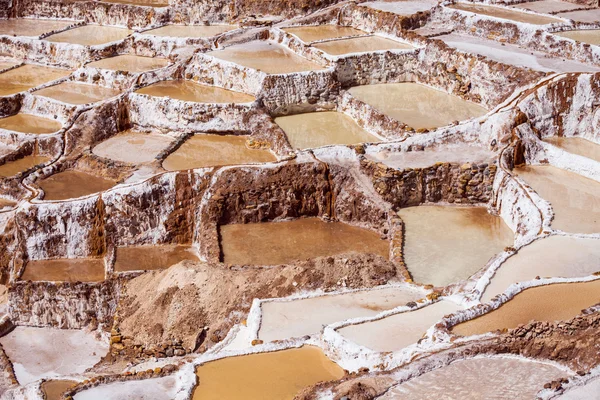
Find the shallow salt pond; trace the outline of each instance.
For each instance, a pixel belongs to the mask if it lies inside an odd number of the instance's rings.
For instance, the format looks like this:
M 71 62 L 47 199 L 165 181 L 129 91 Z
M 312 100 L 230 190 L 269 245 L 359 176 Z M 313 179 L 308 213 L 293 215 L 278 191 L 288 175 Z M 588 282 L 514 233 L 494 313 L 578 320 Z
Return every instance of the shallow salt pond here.
M 197 255 L 189 246 L 181 245 L 151 245 L 149 246 L 138 246 L 118 247 L 116 250 L 116 258 L 114 268 L 116 272 L 165 269 L 184 260 L 198 261 Z
M 540 1 L 535 1 L 517 4 L 511 7 L 519 8 L 546 14 L 551 13 L 563 11 L 567 11 L 576 9 L 580 9 L 586 7 L 585 5 L 581 4 L 577 4 L 565 1 L 553 0 L 542 0 Z
M 92 152 L 96 155 L 105 158 L 122 162 L 136 164 L 155 161 L 157 155 L 170 146 L 174 139 L 166 135 L 161 134 L 145 133 L 139 132 L 132 130 L 127 130 L 102 142 L 93 148 Z
M 102 0 L 103 2 L 119 4 L 133 5 L 136 6 L 159 7 L 165 7 L 169 5 L 168 0 Z
M 349 89 L 349 93 L 355 98 L 368 104 L 385 114 L 415 129 L 425 128 L 429 129 L 447 125 L 454 121 L 461 121 L 485 115 L 488 111 L 479 105 L 462 99 L 456 96 L 413 82 L 380 84 L 359 86 Z
M 44 191 L 44 200 L 61 200 L 75 198 L 103 191 L 108 189 L 116 185 L 115 181 L 78 171 L 68 170 L 63 172 L 57 173 L 37 182 L 38 186 Z
M 340 379 L 344 376 L 344 371 L 339 366 L 328 359 L 319 348 L 308 346 L 266 353 L 253 354 L 226 358 L 206 363 L 198 367 L 196 371 L 199 382 L 192 396 L 192 400 L 263 400 L 267 398 L 281 400 L 292 400 L 296 394 L 306 387 L 321 382 Z
M 534 242 L 522 249 L 502 264 L 483 293 L 482 302 L 487 302 L 495 296 L 504 292 L 511 284 L 533 280 L 538 276 L 543 277 L 563 277 L 568 278 L 589 276 L 596 272 L 600 271 L 600 239 L 587 239 L 559 236 L 552 236 Z
M 600 144 L 592 142 L 583 138 L 575 137 L 550 137 L 543 140 L 570 153 L 589 158 L 600 162 Z
M 515 169 L 513 172 L 532 187 L 542 198 L 550 202 L 555 214 L 551 224 L 554 229 L 575 233 L 595 233 L 600 232 L 600 183 L 571 172 L 551 166 L 526 166 Z
M 436 6 L 438 2 L 434 0 L 420 0 L 416 1 L 412 0 L 404 0 L 402 1 L 375 1 L 362 3 L 358 5 L 384 11 L 391 12 L 400 15 L 411 15 L 428 10 Z
M 281 74 L 308 71 L 322 70 L 326 68 L 296 54 L 290 50 L 278 44 L 265 41 L 254 41 L 228 47 L 222 50 L 211 51 L 206 54 L 216 58 L 231 62 L 254 69 L 262 71 L 268 74 Z
M 11 68 L 19 64 L 18 62 L 6 61 L 0 61 L 0 71 L 10 68 Z
M 458 324 L 452 328 L 452 332 L 458 335 L 465 336 L 476 335 L 503 329 L 512 329 L 532 321 L 557 321 L 568 320 L 580 314 L 582 310 L 594 305 L 600 303 L 600 280 L 590 282 L 554 284 L 527 289 L 521 292 L 497 309 L 474 319 Z
M 24 133 L 39 134 L 55 133 L 62 128 L 62 124 L 58 121 L 30 114 L 19 113 L 15 115 L 0 119 L 0 128 Z
M 481 207 L 421 206 L 401 209 L 398 214 L 405 223 L 404 254 L 405 263 L 415 282 L 444 286 L 464 280 L 483 268 L 492 257 L 503 251 L 505 247 L 513 245 L 514 234 L 501 218 L 489 214 L 485 208 Z
M 345 145 L 369 142 L 380 142 L 378 138 L 370 134 L 363 129 L 350 117 L 343 113 L 331 111 L 324 112 L 316 112 L 293 115 L 275 118 L 275 122 L 280 126 L 285 133 L 292 147 L 299 149 L 304 149 L 313 148 L 330 145 Z
M 463 308 L 452 302 L 442 300 L 414 311 L 409 311 L 394 315 L 375 321 L 345 327 L 338 330 L 339 334 L 343 336 L 350 341 L 378 352 L 386 352 L 397 351 L 415 343 L 422 338 L 427 330 L 446 315 L 451 314 Z
M 40 156 L 26 156 L 17 160 L 8 162 L 4 164 L 0 165 L 0 177 L 10 177 L 14 176 L 31 168 L 39 164 L 45 163 L 50 160 L 50 157 Z
M 103 44 L 122 40 L 134 32 L 128 29 L 108 26 L 90 25 L 86 25 L 48 36 L 44 40 L 52 42 L 59 42 L 91 46 Z
M 552 33 L 555 35 L 575 40 L 577 41 L 594 45 L 600 45 L 600 30 L 575 30 L 571 31 L 568 31 Z
M 175 376 L 167 376 L 159 378 L 140 380 L 132 380 L 121 382 L 114 382 L 109 384 L 101 385 L 80 392 L 74 395 L 74 400 L 121 400 L 125 399 L 136 400 L 172 400 L 177 395 L 177 380 Z
M 98 362 L 108 351 L 108 343 L 96 339 L 94 334 L 80 330 L 73 330 L 49 328 L 40 328 L 19 326 L 14 330 L 0 338 L 0 342 L 13 365 L 17 379 L 22 386 L 43 378 L 53 378 L 73 374 L 80 374 Z
M 46 381 L 41 384 L 41 389 L 44 394 L 46 400 L 63 400 L 62 394 L 68 389 L 77 384 L 77 381 L 67 380 L 49 380 L 51 381 Z
M 216 166 L 271 162 L 276 161 L 274 154 L 267 150 L 261 149 L 252 149 L 246 146 L 249 136 L 224 135 L 202 134 L 197 134 L 188 139 L 176 150 L 172 153 L 164 160 L 162 165 L 166 170 L 171 171 L 183 170 Z
M 111 70 L 116 71 L 126 71 L 134 73 L 141 73 L 165 67 L 170 64 L 168 59 L 157 57 L 147 57 L 127 54 L 125 55 L 120 55 L 113 57 L 107 58 L 92 62 L 86 65 L 87 67 Z
M 366 36 L 364 37 L 360 37 L 336 40 L 335 40 L 314 44 L 313 47 L 317 48 L 330 55 L 338 55 L 389 50 L 411 50 L 415 48 L 408 44 L 381 37 L 377 36 Z
M 600 9 L 588 9 L 590 10 L 571 11 L 557 14 L 557 16 L 562 18 L 571 19 L 577 22 L 592 23 L 600 21 Z
M 87 84 L 71 82 L 64 82 L 57 85 L 51 86 L 37 91 L 33 94 L 54 99 L 68 104 L 79 105 L 98 102 L 119 95 L 120 91 L 114 89 L 91 84 Z
M 210 37 L 218 35 L 238 28 L 234 25 L 167 25 L 165 26 L 143 32 L 143 34 L 153 35 L 163 37 L 199 38 Z
M 23 274 L 20 279 L 24 281 L 28 280 L 35 281 L 77 282 L 99 282 L 105 280 L 105 268 L 103 259 L 99 258 L 85 258 L 83 259 L 60 259 L 38 260 L 28 261 Z
M 185 80 L 176 80 L 172 81 L 162 81 L 143 88 L 136 91 L 136 93 L 159 97 L 167 97 L 179 100 L 192 102 L 205 103 L 248 103 L 256 101 L 255 97 L 248 94 L 233 91 L 214 86 L 204 85 Z
M 432 148 L 426 148 L 422 151 L 410 151 L 392 152 L 388 150 L 384 150 L 379 152 L 371 152 L 366 154 L 366 158 L 376 162 L 381 162 L 386 165 L 393 168 L 424 168 L 432 166 L 439 162 L 450 163 L 463 163 L 466 159 L 473 163 L 491 162 L 494 154 L 485 148 L 466 144 L 450 144 Z
M 368 33 L 349 26 L 331 25 L 320 25 L 316 26 L 302 26 L 282 28 L 285 31 L 296 36 L 304 42 L 308 43 L 316 41 L 334 39 L 344 37 L 366 35 Z
M 0 20 L 0 35 L 19 36 L 39 37 L 42 34 L 64 29 L 76 23 L 75 21 L 66 21 L 42 19 L 34 19 L 14 18 L 16 19 Z
M 555 400 L 598 400 L 600 392 L 600 378 L 596 378 L 589 381 L 585 385 L 568 390 L 563 394 L 555 398 Z
M 483 15 L 519 22 L 537 25 L 543 25 L 552 23 L 563 22 L 563 20 L 549 16 L 537 15 L 514 10 L 487 5 L 483 5 L 466 3 L 457 3 L 446 7 L 460 10 L 467 11 L 482 15 Z
M 379 399 L 383 400 L 413 400 L 434 399 L 457 400 L 477 399 L 496 400 L 519 399 L 533 399 L 544 384 L 567 375 L 567 373 L 551 365 L 533 361 L 509 358 L 495 357 L 478 358 L 456 361 L 447 366 L 426 373 L 394 387 Z
M 221 246 L 225 263 L 236 265 L 275 265 L 288 263 L 293 261 L 345 253 L 372 253 L 388 258 L 389 254 L 389 241 L 381 239 L 376 232 L 356 227 L 340 222 L 325 222 L 318 218 L 302 218 L 291 221 L 220 225 Z
M 17 93 L 22 92 L 49 82 L 68 76 L 72 71 L 55 68 L 28 64 L 7 71 L 0 74 L 0 96 L 6 96 Z
M 261 323 L 259 333 L 259 339 L 266 341 L 283 340 L 318 333 L 325 325 L 353 318 L 373 316 L 383 311 L 406 305 L 406 303 L 418 300 L 424 297 L 424 292 L 406 287 L 396 287 L 331 295 L 302 299 L 285 301 L 270 301 L 261 303 Z

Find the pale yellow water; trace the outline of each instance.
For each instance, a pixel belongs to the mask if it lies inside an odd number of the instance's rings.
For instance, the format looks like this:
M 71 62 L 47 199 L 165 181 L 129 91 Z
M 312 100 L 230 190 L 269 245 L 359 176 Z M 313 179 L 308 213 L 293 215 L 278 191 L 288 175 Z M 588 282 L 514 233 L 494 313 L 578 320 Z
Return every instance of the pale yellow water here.
M 472 320 L 461 323 L 452 328 L 452 332 L 458 335 L 465 336 L 476 335 L 503 329 L 512 329 L 532 321 L 551 321 L 568 320 L 580 314 L 582 310 L 594 305 L 600 303 L 600 280 L 590 282 L 555 284 L 527 289 L 517 295 L 497 309 Z
M 377 36 L 365 36 L 367 37 L 362 37 L 343 39 L 330 41 L 314 44 L 313 46 L 331 55 L 340 55 L 344 54 L 368 52 L 387 50 L 397 50 L 395 49 L 407 50 L 414 49 L 414 47 L 408 44 Z
M 386 149 L 376 153 L 369 153 L 365 156 L 371 160 L 384 163 L 384 164 L 394 168 L 424 168 L 432 166 L 439 162 L 450 163 L 463 163 L 466 161 L 478 163 L 478 162 L 489 161 L 494 157 L 494 153 L 483 147 L 461 143 L 455 144 L 441 145 L 435 148 L 426 148 L 422 151 L 390 151 Z
M 62 124 L 58 121 L 30 114 L 20 113 L 12 116 L 0 119 L 0 128 L 24 133 L 43 134 L 56 132 L 62 128 Z
M 74 21 L 47 20 L 18 18 L 16 19 L 0 20 L 0 35 L 21 36 L 30 36 L 37 37 L 45 33 L 67 28 L 69 26 L 74 24 Z
M 138 132 L 134 130 L 127 130 L 102 142 L 93 148 L 92 153 L 101 157 L 123 162 L 135 164 L 142 163 L 151 162 L 155 160 L 157 155 L 167 148 L 173 141 L 174 139 L 166 135 L 158 134 Z
M 236 265 L 273 265 L 289 263 L 293 261 L 345 253 L 373 253 L 388 258 L 389 250 L 389 242 L 381 239 L 377 233 L 339 222 L 325 222 L 317 218 L 302 218 L 290 221 L 224 225 L 220 226 L 221 246 L 225 263 Z
M 255 149 L 248 148 L 246 145 L 249 136 L 199 134 L 189 138 L 174 152 L 169 155 L 163 162 L 163 168 L 169 171 L 183 170 L 215 166 L 269 162 L 276 161 L 276 157 L 269 150 Z
M 344 376 L 344 370 L 328 359 L 318 347 L 304 346 L 300 348 L 226 358 L 206 363 L 200 366 L 196 370 L 199 382 L 192 396 L 192 400 L 263 400 L 267 399 L 292 400 L 296 394 L 306 387 L 321 382 L 340 379 Z
M 571 31 L 559 32 L 553 33 L 556 35 L 572 39 L 577 41 L 594 45 L 600 45 L 600 30 L 595 30 L 575 30 Z
M 8 162 L 0 166 L 0 177 L 10 177 L 16 175 L 21 172 L 23 172 L 39 164 L 45 163 L 51 159 L 49 157 L 41 156 L 27 156 L 17 160 Z
M 425 128 L 429 129 L 447 125 L 454 121 L 461 121 L 485 115 L 488 111 L 479 105 L 421 84 L 410 82 L 396 83 L 369 85 L 360 86 L 351 88 L 349 92 L 352 96 L 370 105 L 383 113 L 416 129 Z
M 119 41 L 125 38 L 134 32 L 128 29 L 108 26 L 87 25 L 64 31 L 47 37 L 44 39 L 53 42 L 60 42 L 84 45 L 89 46 L 98 45 L 112 42 Z
M 229 90 L 213 86 L 204 85 L 185 80 L 177 80 L 173 81 L 162 81 L 143 88 L 136 91 L 137 93 L 160 97 L 169 97 L 175 99 L 186 101 L 204 103 L 247 103 L 255 101 L 255 97 L 244 93 Z
M 157 57 L 146 57 L 126 54 L 99 60 L 87 64 L 88 67 L 111 70 L 118 71 L 126 71 L 134 73 L 139 73 L 153 70 L 165 67 L 170 63 L 168 59 Z
M 296 36 L 306 43 L 323 40 L 362 35 L 366 35 L 368 33 L 349 26 L 329 25 L 319 25 L 315 26 L 303 26 L 283 28 L 281 29 Z
M 550 202 L 555 213 L 551 226 L 556 229 L 574 233 L 595 233 L 600 232 L 600 183 L 571 172 L 551 166 L 527 166 L 513 170 L 517 175 L 530 185 L 541 197 Z
M 600 145 L 585 139 L 577 137 L 550 137 L 543 140 L 568 152 L 595 160 L 600 162 Z
M 4 61 L 0 61 L 0 71 L 13 67 L 19 63 L 16 62 Z
M 228 47 L 222 50 L 218 50 L 206 53 L 207 54 L 223 60 L 233 62 L 237 64 L 262 71 L 268 74 L 281 74 L 306 71 L 321 70 L 325 68 L 307 59 L 296 54 L 284 47 L 275 43 L 264 41 L 254 41 Z
M 198 257 L 189 246 L 179 245 L 152 245 L 148 246 L 138 246 L 118 247 L 116 251 L 116 257 L 114 269 L 118 272 L 126 271 L 149 270 L 154 270 L 165 269 L 184 260 L 198 261 Z
M 164 37 L 172 37 L 195 38 L 212 37 L 237 28 L 235 25 L 168 25 L 144 32 L 146 34 Z
M 473 12 L 478 14 L 490 16 L 509 20 L 537 25 L 543 25 L 552 23 L 563 22 L 561 19 L 545 16 L 531 14 L 514 10 L 508 10 L 503 8 L 486 5 L 473 4 L 459 3 L 447 6 L 450 8 Z
M 47 97 L 70 104 L 78 105 L 98 102 L 119 95 L 120 91 L 113 89 L 91 84 L 87 84 L 71 82 L 63 82 L 63 83 L 45 88 L 35 92 L 36 95 Z
M 103 281 L 105 276 L 105 269 L 103 259 L 97 258 L 91 258 L 89 259 L 64 259 L 42 260 L 29 261 L 26 265 L 25 270 L 20 279 L 26 281 L 26 280 L 37 281 L 92 282 L 96 282 Z
M 49 67 L 34 65 L 24 65 L 17 68 L 4 72 L 0 74 L 0 96 L 6 96 L 28 90 L 37 86 L 68 76 L 72 71 Z
M 357 125 L 355 121 L 345 114 L 337 112 L 314 112 L 287 116 L 276 118 L 275 121 L 284 131 L 292 147 L 299 149 L 305 149 L 338 144 L 344 145 L 361 143 L 366 142 L 379 142 L 380 140 L 367 132 Z
M 51 380 L 45 382 L 41 384 L 41 389 L 45 396 L 45 400 L 63 400 L 62 394 L 68 389 L 77 384 L 77 381 L 67 380 Z
M 485 208 L 479 207 L 421 206 L 401 209 L 398 214 L 405 223 L 404 260 L 415 282 L 444 286 L 466 279 L 483 268 L 492 257 L 501 252 L 507 246 L 513 246 L 514 235 L 501 218 L 489 214 Z
M 39 186 L 44 192 L 44 200 L 61 200 L 75 198 L 103 191 L 113 187 L 116 183 L 115 181 L 78 171 L 68 170 L 50 176 L 42 180 L 37 182 Z

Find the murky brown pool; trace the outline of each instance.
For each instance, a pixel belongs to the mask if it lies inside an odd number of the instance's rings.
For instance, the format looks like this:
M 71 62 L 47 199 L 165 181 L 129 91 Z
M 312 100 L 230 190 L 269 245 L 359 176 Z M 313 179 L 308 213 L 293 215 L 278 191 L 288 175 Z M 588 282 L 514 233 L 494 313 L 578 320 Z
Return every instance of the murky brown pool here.
M 8 199 L 2 198 L 0 198 L 0 209 L 7 207 L 12 207 L 17 204 L 13 201 Z
M 53 42 L 60 42 L 90 46 L 98 45 L 122 40 L 132 33 L 134 32 L 128 29 L 108 26 L 90 25 L 86 25 L 48 36 L 44 39 Z
M 592 282 L 555 284 L 527 289 L 517 295 L 497 309 L 475 319 L 461 323 L 452 328 L 452 332 L 458 335 L 465 336 L 475 335 L 505 329 L 512 329 L 522 324 L 526 324 L 532 321 L 551 321 L 568 320 L 580 314 L 582 310 L 594 305 L 600 303 L 600 279 Z
M 235 25 L 167 25 L 162 27 L 142 32 L 146 34 L 164 37 L 182 37 L 186 38 L 189 37 L 193 38 L 212 37 L 237 28 Z
M 578 30 L 559 32 L 553 33 L 553 34 L 567 38 L 569 38 L 577 41 L 594 45 L 600 45 L 600 30 L 593 29 L 591 30 Z
M 0 166 L 0 176 L 5 177 L 10 177 L 16 175 L 29 169 L 39 164 L 45 163 L 51 159 L 49 157 L 41 156 L 27 156 L 17 160 L 8 162 Z
M 74 282 L 99 282 L 105 280 L 105 268 L 103 259 L 99 258 L 87 258 L 85 259 L 63 259 L 39 260 L 29 261 L 26 265 L 25 270 L 20 280 L 43 281 Z
M 340 55 L 354 53 L 372 52 L 376 51 L 391 50 L 410 50 L 415 48 L 408 44 L 385 38 L 377 36 L 365 36 L 367 37 L 362 37 L 343 39 L 324 42 L 313 45 L 314 47 L 319 49 L 330 55 Z
M 267 150 L 248 148 L 246 144 L 249 136 L 198 134 L 188 139 L 174 152 L 169 155 L 163 162 L 163 168 L 169 171 L 183 170 L 216 166 L 269 162 L 276 161 L 274 154 Z
M 153 70 L 165 67 L 170 63 L 168 59 L 157 57 L 146 57 L 126 54 L 99 60 L 87 64 L 88 67 L 111 70 L 118 71 L 126 71 L 134 73 L 139 73 Z
M 585 139 L 577 137 L 550 137 L 543 140 L 568 152 L 595 160 L 600 162 L 600 145 Z
M 263 400 L 267 398 L 281 400 L 292 400 L 296 394 L 306 387 L 321 382 L 339 379 L 344 376 L 344 371 L 339 366 L 328 359 L 318 347 L 304 346 L 300 348 L 226 358 L 204 364 L 198 367 L 196 371 L 199 381 L 198 385 L 193 394 L 192 400 Z
M 120 91 L 114 89 L 91 84 L 87 84 L 71 82 L 63 82 L 63 83 L 45 88 L 35 92 L 35 95 L 47 97 L 70 104 L 78 105 L 98 102 L 119 95 Z
M 320 25 L 316 26 L 303 26 L 283 28 L 283 30 L 296 36 L 306 43 L 322 40 L 334 39 L 338 38 L 363 35 L 366 35 L 367 33 L 352 27 L 335 25 Z
M 372 253 L 388 258 L 389 252 L 389 242 L 381 239 L 377 233 L 339 222 L 325 222 L 317 218 L 300 218 L 292 221 L 225 225 L 220 227 L 221 245 L 225 263 L 237 265 L 275 265 L 287 263 L 297 260 L 301 260 L 344 253 Z
M 38 182 L 37 183 L 44 192 L 44 200 L 61 200 L 75 198 L 103 191 L 113 187 L 116 183 L 115 181 L 78 171 L 68 170 L 50 176 Z
M 349 93 L 354 97 L 372 106 L 381 112 L 416 129 L 425 128 L 429 129 L 447 125 L 454 121 L 461 121 L 485 115 L 488 111 L 479 105 L 462 99 L 456 96 L 413 82 L 406 82 L 402 83 L 394 83 L 358 86 L 350 89 Z
M 515 10 L 510 10 L 498 7 L 486 5 L 463 3 L 455 3 L 447 7 L 475 13 L 513 21 L 538 25 L 543 25 L 552 23 L 563 22 L 563 20 L 556 18 L 540 15 L 536 15 Z
M 58 121 L 30 114 L 20 113 L 12 116 L 0 119 L 0 128 L 24 133 L 43 134 L 56 132 L 62 128 L 62 124 Z
M 118 247 L 116 251 L 116 257 L 114 269 L 118 272 L 145 270 L 154 270 L 165 269 L 184 260 L 198 261 L 197 255 L 189 246 L 179 245 L 150 245 L 148 246 L 140 246 Z
M 68 76 L 72 71 L 49 67 L 27 64 L 0 74 L 0 96 L 6 96 L 28 90 L 37 86 Z
M 136 91 L 137 93 L 160 97 L 169 97 L 175 99 L 186 101 L 204 103 L 249 103 L 255 101 L 255 97 L 244 93 L 232 91 L 214 86 L 204 85 L 185 80 L 176 80 L 172 81 L 162 81 L 143 88 Z
M 37 37 L 45 33 L 67 28 L 69 26 L 74 24 L 74 21 L 49 20 L 43 19 L 32 19 L 16 18 L 14 19 L 8 19 L 0 20 L 0 35 L 21 36 L 30 36 Z
M 61 400 L 63 399 L 62 395 L 65 391 L 78 383 L 77 381 L 67 380 L 51 380 L 45 382 L 41 384 L 41 389 L 45 396 L 45 400 Z
M 127 130 L 102 142 L 93 148 L 92 153 L 101 157 L 123 162 L 135 164 L 150 162 L 154 161 L 157 155 L 167 148 L 173 141 L 174 139 L 169 136 L 161 134 L 148 133 L 138 132 L 134 130 Z

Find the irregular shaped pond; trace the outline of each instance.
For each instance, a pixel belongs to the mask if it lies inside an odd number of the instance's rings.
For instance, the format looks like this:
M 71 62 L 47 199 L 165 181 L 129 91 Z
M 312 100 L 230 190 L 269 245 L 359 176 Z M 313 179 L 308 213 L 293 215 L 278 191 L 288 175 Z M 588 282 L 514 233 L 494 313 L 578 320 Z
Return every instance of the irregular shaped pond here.
M 44 191 L 44 200 L 61 200 L 75 198 L 107 190 L 115 185 L 116 181 L 100 177 L 83 172 L 71 170 L 67 170 L 50 176 L 42 180 L 37 182 L 38 186 Z

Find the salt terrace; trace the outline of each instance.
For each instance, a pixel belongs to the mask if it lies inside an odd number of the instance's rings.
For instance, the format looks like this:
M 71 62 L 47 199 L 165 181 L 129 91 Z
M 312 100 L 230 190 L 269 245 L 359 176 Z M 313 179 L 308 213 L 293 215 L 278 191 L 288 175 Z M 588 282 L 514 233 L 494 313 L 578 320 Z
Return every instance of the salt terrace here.
M 0 399 L 299 399 L 587 399 L 597 395 L 600 379 L 600 278 L 600 4 L 595 0 L 390 1 L 112 0 L 0 0 Z

